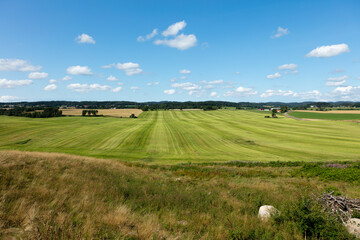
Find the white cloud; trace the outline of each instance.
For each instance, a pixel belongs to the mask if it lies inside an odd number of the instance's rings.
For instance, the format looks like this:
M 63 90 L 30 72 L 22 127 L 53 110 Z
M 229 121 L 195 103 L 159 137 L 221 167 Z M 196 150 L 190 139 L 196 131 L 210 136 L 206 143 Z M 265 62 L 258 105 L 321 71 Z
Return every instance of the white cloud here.
M 157 85 L 161 82 L 151 82 L 147 83 L 148 86 L 155 85 Z
M 343 44 L 321 46 L 314 49 L 305 56 L 308 57 L 330 57 L 338 55 L 345 52 L 349 52 L 350 50 L 348 46 L 348 45 L 343 43 Z
M 120 86 L 124 84 L 122 82 L 118 82 L 117 85 L 121 85 Z
M 135 91 L 140 89 L 140 88 L 136 86 L 132 86 L 131 88 L 130 86 L 130 90 Z
M 170 95 L 174 94 L 176 91 L 174 89 L 170 89 L 168 90 L 164 90 L 164 93 Z
M 278 72 L 274 73 L 276 74 L 271 74 L 266 76 L 266 78 L 271 79 L 280 78 L 282 75 Z
M 124 88 L 120 87 L 117 87 L 111 90 L 113 92 L 119 92 Z
M 58 81 L 55 79 L 51 79 L 50 78 L 49 83 L 56 83 Z
M 153 31 L 149 34 L 147 34 L 144 38 L 143 36 L 139 36 L 137 39 L 138 42 L 142 42 L 146 40 L 149 40 L 156 36 L 158 33 L 158 29 L 156 28 L 157 29 L 153 29 Z
M 28 74 L 28 78 L 35 79 L 41 79 L 46 78 L 48 77 L 48 73 L 44 72 L 32 72 Z
M 279 26 L 276 33 L 271 37 L 274 38 L 278 38 L 285 35 L 289 34 L 289 30 L 287 28 L 283 28 Z
M 172 87 L 177 88 L 184 89 L 182 90 L 192 91 L 201 89 L 201 86 L 198 85 L 193 83 L 187 82 L 185 83 L 175 83 L 171 85 Z
M 343 80 L 339 81 L 328 81 L 326 84 L 326 86 L 338 86 L 342 85 L 346 83 L 346 80 Z
M 259 96 L 264 98 L 268 97 L 277 96 L 296 96 L 298 95 L 294 92 L 290 90 L 284 91 L 286 90 L 276 90 L 271 89 L 267 90 Z
M 294 97 L 300 97 L 300 98 L 305 100 L 306 99 L 317 99 L 317 100 L 322 96 L 322 92 L 321 94 L 320 92 L 316 90 L 311 90 L 313 91 L 303 92 L 302 92 L 294 94 Z
M 172 35 L 177 35 L 179 31 L 180 31 L 184 28 L 186 27 L 186 23 L 185 21 L 181 21 L 176 23 L 175 23 L 169 26 L 166 30 L 162 32 L 162 35 L 166 37 Z
M 77 92 L 89 92 L 95 90 L 102 90 L 100 91 L 109 90 L 111 89 L 111 87 L 107 85 L 93 84 L 89 84 L 91 85 L 85 84 L 76 83 L 74 84 L 70 84 L 66 87 L 69 89 L 73 90 Z
M 217 92 L 211 92 L 210 95 L 212 97 L 216 97 L 217 96 Z
M 185 50 L 195 46 L 197 42 L 197 39 L 195 35 L 193 34 L 188 35 L 182 34 L 181 34 L 172 39 L 168 40 L 168 39 L 154 41 L 154 44 L 159 45 L 163 45 L 167 46 L 181 50 Z
M 347 75 L 343 75 L 345 76 L 337 77 L 331 77 L 326 80 L 330 81 L 341 81 L 345 80 L 349 78 Z
M 204 89 L 211 89 L 216 88 L 212 85 L 206 85 L 205 84 Z
M 234 73 L 239 75 L 240 73 L 241 72 L 236 72 Z
M 171 80 L 170 78 L 170 82 L 175 82 L 176 80 L 176 78 L 172 78 Z
M 331 72 L 329 73 L 340 73 L 344 72 L 344 70 L 339 68 L 337 69 L 335 69 Z
M 0 70 L 3 71 L 14 71 L 29 72 L 38 71 L 43 67 L 39 66 L 36 66 L 32 65 L 25 60 L 19 59 L 0 59 Z
M 92 36 L 91 36 L 87 34 L 84 33 L 82 34 L 78 36 L 77 35 L 76 41 L 79 43 L 88 43 L 95 44 L 95 41 Z
M 187 76 L 180 76 L 179 78 L 183 80 L 187 79 Z
M 279 66 L 278 69 L 281 70 L 288 70 L 295 71 L 298 67 L 298 65 L 296 64 L 290 63 L 292 64 L 284 64 Z
M 342 86 L 344 87 L 339 87 L 335 88 L 333 92 L 343 94 L 349 94 L 354 91 L 356 90 L 360 90 L 360 87 L 348 86 Z
M 46 91 L 52 91 L 57 89 L 57 85 L 53 84 L 51 84 L 47 85 L 44 89 Z
M 86 66 L 82 66 L 76 65 L 78 66 L 71 66 L 67 68 L 67 73 L 73 75 L 91 75 L 94 73 L 92 73 L 90 68 Z
M 30 85 L 32 82 L 32 80 L 8 80 L 4 78 L 5 79 L 0 79 L 0 88 L 12 88 L 22 86 Z
M 242 95 L 248 95 L 246 96 L 252 95 L 256 95 L 257 93 L 257 91 L 255 91 L 251 88 L 245 88 L 241 86 L 237 88 L 236 88 L 235 92 L 240 93 Z
M 191 72 L 192 71 L 185 69 L 183 69 L 178 72 L 181 74 L 190 74 Z
M 126 62 L 128 63 L 121 63 L 111 64 L 103 66 L 101 67 L 104 68 L 110 68 L 114 67 L 120 70 L 123 70 L 127 76 L 131 76 L 134 75 L 139 74 L 143 71 L 138 63 Z
M 110 75 L 107 79 L 109 81 L 115 81 L 120 80 L 114 76 Z
M 64 81 L 72 80 L 72 77 L 70 76 L 66 76 L 61 79 Z
M 258 92 L 252 88 L 246 88 L 241 86 L 237 88 L 236 87 L 235 91 L 228 91 L 223 94 L 225 97 L 232 96 L 237 96 L 244 97 L 258 94 Z
M 346 83 L 346 79 L 350 78 L 346 75 L 339 77 L 331 77 L 327 79 L 329 81 L 326 84 L 326 86 L 338 86 L 342 85 Z
M 0 102 L 9 102 L 18 100 L 21 98 L 14 96 L 0 96 Z
M 210 84 L 223 84 L 224 82 L 224 80 L 216 80 L 208 82 Z

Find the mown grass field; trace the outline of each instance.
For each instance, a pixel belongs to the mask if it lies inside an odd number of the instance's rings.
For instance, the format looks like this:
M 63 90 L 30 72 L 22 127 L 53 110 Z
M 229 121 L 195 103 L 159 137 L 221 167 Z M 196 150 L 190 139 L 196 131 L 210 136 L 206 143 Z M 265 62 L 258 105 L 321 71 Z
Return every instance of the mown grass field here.
M 299 118 L 312 119 L 316 119 L 335 120 L 360 120 L 360 116 L 359 112 L 355 113 L 332 113 L 337 111 L 326 112 L 322 113 L 323 112 L 315 112 L 305 111 L 307 112 L 299 111 L 292 111 L 288 114 L 290 115 Z
M 150 163 L 165 163 L 227 161 L 239 160 L 249 161 L 331 161 L 360 160 L 360 130 L 359 123 L 353 122 L 331 121 L 299 121 L 279 115 L 277 119 L 267 119 L 263 117 L 269 113 L 254 111 L 217 110 L 219 111 L 151 111 L 142 113 L 138 119 L 115 118 L 65 117 L 45 119 L 36 119 L 17 117 L 0 116 L 0 149 L 11 149 L 50 152 L 60 152 L 80 155 Z
M 346 168 L 333 168 L 321 163 L 308 165 L 304 163 L 254 162 L 239 162 L 211 164 L 152 165 L 144 164 L 122 163 L 118 161 L 59 154 L 1 150 L 0 155 L 0 239 L 168 239 L 263 239 L 267 240 L 280 239 L 353 239 L 339 220 L 323 212 L 313 199 L 325 191 L 334 191 L 352 198 L 359 198 L 360 168 L 359 163 L 346 163 Z M 282 213 L 264 223 L 257 217 L 259 206 L 268 204 L 275 206 Z

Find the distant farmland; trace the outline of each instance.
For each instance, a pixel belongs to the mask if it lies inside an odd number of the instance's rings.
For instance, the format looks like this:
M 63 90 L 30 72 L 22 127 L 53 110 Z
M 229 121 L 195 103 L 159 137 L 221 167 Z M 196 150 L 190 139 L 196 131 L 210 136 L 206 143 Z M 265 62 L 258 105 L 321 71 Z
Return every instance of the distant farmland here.
M 49 152 L 61 152 L 89 156 L 155 163 L 201 162 L 242 160 L 247 161 L 330 161 L 359 160 L 360 152 L 360 129 L 358 123 L 338 121 L 299 121 L 279 115 L 277 119 L 266 119 L 263 112 L 221 110 L 223 111 L 151 111 L 142 113 L 138 119 L 121 118 L 87 117 L 67 117 L 44 119 L 36 119 L 4 116 L 0 116 L 0 149 L 12 149 Z M 324 116 L 329 114 L 318 114 Z
M 98 115 L 108 116 L 113 117 L 128 117 L 132 114 L 134 114 L 137 116 L 139 116 L 142 112 L 142 110 L 140 109 L 98 109 Z M 61 109 L 63 113 L 63 115 L 70 116 L 81 116 L 84 109 Z
M 288 114 L 292 116 L 294 117 L 308 119 L 318 119 L 337 120 L 360 120 L 360 111 L 352 111 L 348 110 L 350 111 L 326 111 L 322 112 L 306 111 L 293 111 Z

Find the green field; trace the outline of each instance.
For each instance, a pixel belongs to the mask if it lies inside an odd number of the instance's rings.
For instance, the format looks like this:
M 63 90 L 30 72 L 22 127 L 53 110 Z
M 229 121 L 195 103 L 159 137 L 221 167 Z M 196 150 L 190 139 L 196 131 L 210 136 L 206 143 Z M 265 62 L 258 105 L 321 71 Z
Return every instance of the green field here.
M 315 113 L 309 112 L 295 112 L 293 111 L 288 114 L 294 117 L 300 118 L 311 119 L 317 119 L 336 120 L 360 120 L 360 114 L 356 114 L 338 113 L 319 113 L 313 112 Z
M 360 129 L 358 123 L 350 122 L 324 121 L 299 121 L 281 116 L 276 119 L 264 119 L 264 113 L 253 111 L 242 111 L 221 110 L 217 111 L 157 111 L 145 112 L 137 119 L 99 118 L 68 117 L 44 119 L 33 119 L 29 118 L 0 116 L 0 149 L 12 149 L 49 152 L 59 152 L 98 157 L 153 163 L 169 163 L 243 160 L 248 161 L 327 161 L 360 160 Z

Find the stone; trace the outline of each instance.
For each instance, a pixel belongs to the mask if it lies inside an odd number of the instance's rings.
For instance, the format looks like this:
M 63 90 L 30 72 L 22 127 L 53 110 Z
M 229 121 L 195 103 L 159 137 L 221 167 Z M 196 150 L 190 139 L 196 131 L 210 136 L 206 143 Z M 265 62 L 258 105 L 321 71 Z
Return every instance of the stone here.
M 259 210 L 258 216 L 261 220 L 266 221 L 273 215 L 280 214 L 280 212 L 274 207 L 270 205 L 264 205 L 260 207 Z
M 350 219 L 344 223 L 345 226 L 350 234 L 354 235 L 356 238 L 360 238 L 360 219 L 356 218 L 352 218 Z

